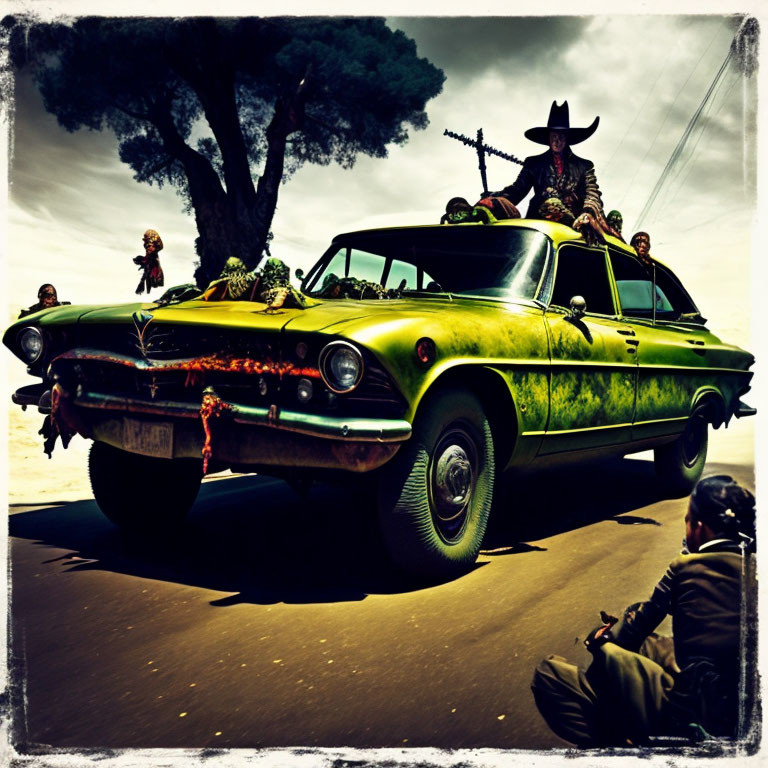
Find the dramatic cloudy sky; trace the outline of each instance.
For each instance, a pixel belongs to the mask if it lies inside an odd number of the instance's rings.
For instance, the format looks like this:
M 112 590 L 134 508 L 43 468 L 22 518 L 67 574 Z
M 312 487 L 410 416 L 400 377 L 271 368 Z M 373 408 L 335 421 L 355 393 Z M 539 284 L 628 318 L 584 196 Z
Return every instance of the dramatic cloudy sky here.
M 412 132 L 407 146 L 392 148 L 386 160 L 361 157 L 353 169 L 305 166 L 282 187 L 273 226 L 275 237 L 272 252 L 294 267 L 311 265 L 335 233 L 363 227 L 437 222 L 447 199 L 458 194 L 474 200 L 481 190 L 476 158 L 471 150 L 442 134 L 445 128 L 472 136 L 482 126 L 487 143 L 521 158 L 544 150 L 523 137 L 525 128 L 545 124 L 552 99 L 569 101 L 572 125 L 587 126 L 597 114 L 601 124 L 593 137 L 576 147 L 577 153 L 594 161 L 606 208 L 621 209 L 629 235 L 652 189 L 725 58 L 739 20 L 732 16 L 602 16 L 575 17 L 391 18 L 388 23 L 415 39 L 419 53 L 443 69 L 447 77 L 443 92 L 428 104 L 429 128 Z M 166 245 L 161 257 L 168 285 L 190 281 L 193 261 L 194 222 L 171 189 L 161 190 L 134 182 L 129 168 L 118 161 L 114 137 L 107 133 L 66 133 L 44 109 L 33 83 L 22 75 L 17 82 L 7 215 L 9 316 L 34 301 L 39 284 L 53 281 L 62 299 L 78 302 L 131 300 L 138 277 L 130 258 L 141 252 L 141 234 L 149 227 L 159 230 Z M 692 137 L 689 151 L 663 192 L 655 214 L 642 227 L 651 232 L 654 255 L 676 270 L 715 330 L 745 346 L 749 344 L 749 267 L 755 180 L 744 171 L 755 166 L 753 134 L 755 84 L 730 67 Z M 487 172 L 492 190 L 514 181 L 519 166 L 490 157 Z

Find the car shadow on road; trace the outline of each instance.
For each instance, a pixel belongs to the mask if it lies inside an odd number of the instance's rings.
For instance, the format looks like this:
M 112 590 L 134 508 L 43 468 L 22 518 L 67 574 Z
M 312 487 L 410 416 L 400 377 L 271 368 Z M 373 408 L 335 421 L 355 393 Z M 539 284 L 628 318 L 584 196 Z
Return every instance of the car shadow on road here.
M 40 563 L 57 561 L 67 571 L 106 570 L 228 593 L 222 597 L 211 596 L 211 605 L 222 607 L 244 602 L 260 604 L 362 601 L 369 594 L 404 593 L 433 585 L 394 574 L 381 552 L 370 524 L 372 515 L 364 491 L 317 484 L 306 496 L 299 496 L 282 481 L 252 474 L 204 483 L 186 525 L 171 539 L 124 535 L 102 515 L 93 499 L 59 504 L 10 515 L 10 536 L 31 541 L 43 550 Z M 69 550 L 48 558 L 44 548 Z M 153 502 L 148 488 L 147 505 Z
M 67 571 L 99 569 L 191 585 L 229 594 L 211 599 L 211 605 L 223 607 L 245 602 L 258 604 L 362 601 L 369 594 L 402 593 L 434 585 L 401 577 L 391 570 L 377 544 L 369 501 L 364 491 L 319 484 L 303 497 L 296 494 L 283 481 L 252 475 L 205 482 L 187 523 L 172 539 L 160 540 L 150 535 L 126 537 L 104 518 L 93 500 L 65 503 L 10 516 L 10 536 L 34 541 L 38 546 L 68 550 L 51 558 L 43 556 L 41 562 L 59 561 Z M 494 555 L 541 551 L 547 548 L 531 543 L 572 529 L 637 510 L 663 498 L 655 482 L 651 462 L 622 460 L 550 470 L 506 480 L 501 490 L 495 517 L 485 538 L 484 554 Z M 657 523 L 652 519 L 632 515 L 632 522 Z M 148 489 L 147 504 L 153 503 Z
M 561 533 L 608 519 L 614 519 L 619 524 L 642 524 L 661 525 L 657 520 L 644 516 L 627 514 L 666 498 L 656 478 L 652 461 L 633 459 L 611 459 L 543 470 L 533 474 L 517 474 L 503 478 L 497 491 L 494 514 L 483 544 L 484 553 L 489 555 L 512 554 L 547 549 L 533 543 Z

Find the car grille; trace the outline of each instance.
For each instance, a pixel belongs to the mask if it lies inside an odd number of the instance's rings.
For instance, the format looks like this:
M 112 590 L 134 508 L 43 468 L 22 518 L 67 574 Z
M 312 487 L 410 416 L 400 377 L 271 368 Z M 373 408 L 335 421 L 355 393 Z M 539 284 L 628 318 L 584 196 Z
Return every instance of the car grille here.
M 150 402 L 167 401 L 199 404 L 205 388 L 212 387 L 224 401 L 246 405 L 269 406 L 273 404 L 296 411 L 319 413 L 389 417 L 401 416 L 405 409 L 405 401 L 394 388 L 389 377 L 373 358 L 366 353 L 364 379 L 352 394 L 337 396 L 327 389 L 317 369 L 318 352 L 328 339 L 311 339 L 304 359 L 299 359 L 294 349 L 281 351 L 278 337 L 201 327 L 160 325 L 140 340 L 136 331 L 124 326 L 97 326 L 80 328 L 77 348 L 56 359 L 52 368 L 67 389 L 102 393 Z M 301 378 L 311 379 L 314 393 L 309 403 L 300 403 L 296 392 Z M 131 360 L 156 366 L 148 369 L 128 364 Z
M 157 361 L 232 354 L 242 358 L 261 359 L 279 357 L 279 339 L 275 337 L 265 337 L 257 334 L 200 326 L 182 326 L 170 324 L 149 324 L 141 338 L 133 325 L 117 325 L 79 326 L 77 343 L 79 347 L 107 350 L 120 354 Z

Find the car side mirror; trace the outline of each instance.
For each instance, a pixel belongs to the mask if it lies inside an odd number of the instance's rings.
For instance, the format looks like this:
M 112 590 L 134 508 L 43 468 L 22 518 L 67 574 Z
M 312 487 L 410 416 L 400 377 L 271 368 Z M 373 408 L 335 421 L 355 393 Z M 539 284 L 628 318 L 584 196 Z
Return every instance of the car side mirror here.
M 305 274 L 303 269 L 299 268 L 295 270 L 295 276 L 298 281 L 303 281 Z
M 574 295 L 570 301 L 570 313 L 569 317 L 573 319 L 579 319 L 586 313 L 586 301 L 581 295 Z

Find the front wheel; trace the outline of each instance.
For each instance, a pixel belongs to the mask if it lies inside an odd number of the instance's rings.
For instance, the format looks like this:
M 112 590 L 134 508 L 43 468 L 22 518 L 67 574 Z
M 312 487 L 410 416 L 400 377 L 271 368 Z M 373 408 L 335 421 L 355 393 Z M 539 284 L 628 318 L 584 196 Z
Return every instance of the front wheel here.
M 708 432 L 707 405 L 701 405 L 696 407 L 690 416 L 683 432 L 677 440 L 654 450 L 654 464 L 657 475 L 667 493 L 676 496 L 685 496 L 692 491 L 702 474 L 706 461 L 708 442 Z
M 381 532 L 390 558 L 399 569 L 414 575 L 432 577 L 451 577 L 471 566 L 476 560 L 484 535 L 491 507 L 494 484 L 494 451 L 490 426 L 478 399 L 470 392 L 458 389 L 446 389 L 433 396 L 425 403 L 417 416 L 411 438 L 383 471 L 379 480 L 378 507 Z
M 105 516 L 120 528 L 129 532 L 167 534 L 178 530 L 197 496 L 202 478 L 202 462 L 194 459 L 166 459 L 149 457 L 124 451 L 103 442 L 94 442 L 89 453 L 89 473 L 95 500 Z

